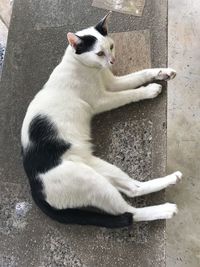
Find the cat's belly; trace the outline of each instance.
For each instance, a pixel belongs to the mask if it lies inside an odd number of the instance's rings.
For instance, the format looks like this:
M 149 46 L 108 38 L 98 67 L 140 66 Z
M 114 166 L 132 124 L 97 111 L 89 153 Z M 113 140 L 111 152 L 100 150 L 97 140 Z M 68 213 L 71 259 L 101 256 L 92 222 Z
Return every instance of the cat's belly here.
M 84 162 L 86 163 L 92 155 L 93 149 L 92 149 L 93 147 L 92 143 L 89 141 L 81 141 L 75 140 L 77 141 L 71 142 L 71 146 L 69 150 L 64 154 L 63 153 L 62 159 L 65 160 L 77 161 Z

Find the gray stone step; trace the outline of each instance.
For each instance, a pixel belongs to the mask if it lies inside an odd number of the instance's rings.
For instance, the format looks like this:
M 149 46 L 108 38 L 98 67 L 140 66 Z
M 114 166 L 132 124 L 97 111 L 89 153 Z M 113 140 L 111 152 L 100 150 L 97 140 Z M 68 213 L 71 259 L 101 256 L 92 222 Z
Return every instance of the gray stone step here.
M 15 0 L 13 10 L 1 83 L 0 96 L 0 137 L 0 173 L 1 177 L 0 182 L 1 191 L 0 198 L 1 207 L 0 218 L 0 266 L 40 267 L 45 266 L 84 266 L 93 267 L 108 266 L 127 267 L 131 266 L 140 267 L 156 266 L 161 267 L 165 266 L 165 222 L 136 223 L 130 228 L 114 230 L 92 227 L 59 224 L 46 217 L 33 203 L 30 195 L 28 182 L 23 170 L 20 155 L 20 129 L 28 104 L 48 78 L 52 70 L 59 63 L 67 44 L 66 37 L 67 31 L 75 31 L 94 24 L 107 12 L 91 6 L 91 1 L 67 0 L 56 1 L 52 0 L 39 1 L 23 0 Z M 157 99 L 129 105 L 111 112 L 97 116 L 93 122 L 93 132 L 96 154 L 120 167 L 136 179 L 145 180 L 160 176 L 165 174 L 166 154 L 166 89 Z M 114 71 L 120 74 L 146 67 L 166 66 L 167 58 L 167 1 L 147 0 L 142 17 L 136 17 L 113 12 L 110 22 L 110 31 L 115 33 L 114 39 L 131 40 L 129 49 L 123 53 L 119 45 L 118 49 L 120 58 Z M 163 203 L 165 193 L 161 192 L 132 200 L 133 205 L 141 206 Z M 118 33 L 131 31 L 130 36 L 125 33 Z

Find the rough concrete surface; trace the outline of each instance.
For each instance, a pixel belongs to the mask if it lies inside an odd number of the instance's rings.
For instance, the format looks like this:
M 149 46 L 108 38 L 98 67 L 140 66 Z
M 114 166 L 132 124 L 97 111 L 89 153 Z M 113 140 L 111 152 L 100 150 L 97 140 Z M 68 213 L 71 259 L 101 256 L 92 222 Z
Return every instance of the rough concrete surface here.
M 199 48 L 200 40 L 200 2 L 197 0 L 192 1 L 182 0 L 175 1 L 171 0 L 169 2 L 169 65 L 176 69 L 178 74 L 176 79 L 169 84 L 168 97 L 168 168 L 169 172 L 177 169 L 183 171 L 183 182 L 176 187 L 167 191 L 167 197 L 178 204 L 179 212 L 174 222 L 167 222 L 167 266 L 180 267 L 200 267 L 200 199 L 199 195 L 200 189 L 200 141 L 200 92 L 199 88 L 200 74 L 200 52 Z
M 129 228 L 114 230 L 92 227 L 67 225 L 62 225 L 51 220 L 38 210 L 30 197 L 29 188 L 21 163 L 20 152 L 20 130 L 23 118 L 28 104 L 45 82 L 53 69 L 60 61 L 66 46 L 66 33 L 92 25 L 106 13 L 102 10 L 91 6 L 91 1 L 82 1 L 76 0 L 66 1 L 62 0 L 58 2 L 51 0 L 40 1 L 22 0 L 15 0 L 8 39 L 7 49 L 2 76 L 0 95 L 0 108 L 1 116 L 0 143 L 1 147 L 0 158 L 1 190 L 0 261 L 0 266 L 18 266 L 22 267 L 33 266 L 37 267 L 50 266 L 110 266 L 134 266 L 138 267 L 165 266 L 165 222 L 138 223 Z M 136 103 L 96 117 L 93 122 L 93 133 L 97 154 L 122 168 L 135 178 L 142 180 L 160 176 L 165 174 L 166 146 L 166 90 L 155 100 Z M 167 1 L 161 1 L 151 0 L 146 3 L 142 17 L 134 17 L 113 12 L 110 22 L 110 31 L 117 32 L 139 30 L 140 32 L 133 34 L 131 46 L 142 44 L 138 53 L 131 55 L 130 66 L 133 70 L 139 68 L 151 66 L 165 66 L 167 57 L 166 39 L 167 13 Z M 163 192 L 130 201 L 138 206 L 163 203 Z M 118 68 L 120 73 L 126 70 Z M 129 58 L 127 53 L 122 56 Z

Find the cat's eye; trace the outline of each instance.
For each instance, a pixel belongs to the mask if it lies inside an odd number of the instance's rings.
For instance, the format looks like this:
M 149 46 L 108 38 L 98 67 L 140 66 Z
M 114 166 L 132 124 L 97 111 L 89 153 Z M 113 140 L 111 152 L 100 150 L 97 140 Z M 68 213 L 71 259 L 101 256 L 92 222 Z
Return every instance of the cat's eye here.
M 115 45 L 111 44 L 110 49 L 111 50 L 113 50 L 114 46 Z
M 99 55 L 100 57 L 105 55 L 106 54 L 102 51 L 101 51 L 97 53 L 98 57 Z

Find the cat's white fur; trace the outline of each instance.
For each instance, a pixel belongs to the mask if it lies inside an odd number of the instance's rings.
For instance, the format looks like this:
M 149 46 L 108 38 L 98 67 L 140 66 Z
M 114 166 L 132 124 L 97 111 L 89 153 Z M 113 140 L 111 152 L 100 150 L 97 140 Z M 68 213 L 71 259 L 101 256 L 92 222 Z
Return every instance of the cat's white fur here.
M 36 115 L 41 114 L 47 115 L 55 124 L 61 138 L 72 144 L 71 148 L 63 155 L 61 164 L 45 173 L 39 176 L 43 183 L 48 203 L 59 209 L 71 207 L 90 206 L 95 206 L 111 214 L 121 214 L 127 212 L 132 212 L 134 220 L 140 221 L 171 218 L 177 211 L 176 205 L 167 203 L 162 205 L 142 208 L 136 208 L 129 205 L 123 198 L 120 193 L 121 191 L 130 197 L 138 196 L 161 190 L 176 183 L 182 176 L 181 172 L 176 172 L 163 178 L 156 179 L 145 182 L 140 182 L 133 179 L 117 167 L 93 156 L 91 143 L 90 128 L 90 123 L 92 116 L 98 113 L 114 109 L 129 103 L 156 97 L 161 91 L 161 85 L 155 83 L 144 86 L 140 85 L 157 79 L 164 80 L 174 78 L 176 73 L 173 69 L 168 68 L 148 69 L 120 77 L 114 76 L 109 68 L 110 64 L 110 60 L 114 58 L 114 51 L 110 51 L 110 44 L 114 42 L 108 36 L 104 37 L 93 28 L 90 28 L 77 33 L 79 36 L 89 34 L 95 36 L 98 40 L 98 44 L 95 46 L 93 51 L 87 52 L 77 56 L 69 45 L 61 62 L 54 70 L 49 79 L 43 88 L 35 97 L 29 106 L 23 123 L 21 139 L 23 147 L 27 147 L 29 143 L 28 129 L 31 121 Z M 102 58 L 95 54 L 102 49 L 106 52 L 106 56 Z

